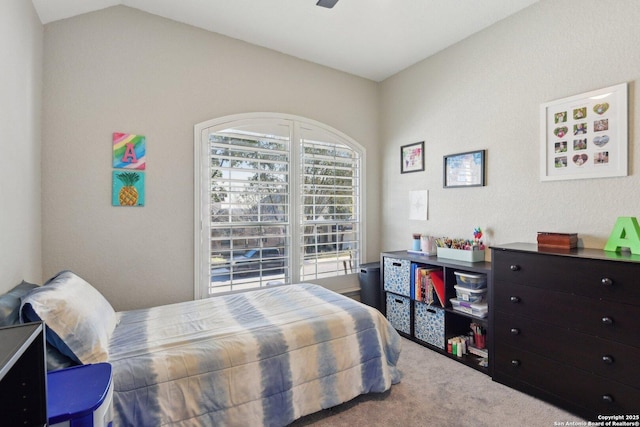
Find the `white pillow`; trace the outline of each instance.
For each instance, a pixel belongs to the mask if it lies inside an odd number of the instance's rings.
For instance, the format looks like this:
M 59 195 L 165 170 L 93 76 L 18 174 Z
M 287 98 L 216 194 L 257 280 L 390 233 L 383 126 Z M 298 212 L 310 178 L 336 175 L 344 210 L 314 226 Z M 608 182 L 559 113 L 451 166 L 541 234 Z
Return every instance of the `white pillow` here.
M 108 351 L 109 341 L 117 323 L 115 311 L 106 299 L 91 285 L 71 271 L 63 271 L 42 286 L 33 290 L 22 299 L 21 314 L 23 320 L 34 321 L 43 320 L 46 325 L 57 337 L 47 334 L 47 340 L 64 354 L 76 359 L 83 364 L 106 362 L 108 358 Z M 56 342 L 58 337 L 63 343 Z

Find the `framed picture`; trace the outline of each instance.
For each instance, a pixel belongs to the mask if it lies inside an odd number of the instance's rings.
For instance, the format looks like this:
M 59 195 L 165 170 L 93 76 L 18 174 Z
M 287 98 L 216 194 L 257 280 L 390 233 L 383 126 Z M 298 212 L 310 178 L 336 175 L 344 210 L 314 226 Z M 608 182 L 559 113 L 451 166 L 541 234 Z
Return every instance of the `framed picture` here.
M 541 181 L 628 176 L 628 126 L 627 83 L 613 86 L 542 104 L 540 110 L 541 122 L 540 171 Z
M 444 156 L 443 161 L 444 165 L 443 180 L 443 187 L 447 188 L 466 187 L 485 186 L 485 150 L 474 151 L 455 154 Z
M 125 170 L 114 170 L 112 173 L 112 206 L 144 206 L 145 202 L 145 172 Z
M 401 149 L 401 173 L 424 171 L 425 167 L 424 150 L 424 141 L 416 143 L 402 146 Z

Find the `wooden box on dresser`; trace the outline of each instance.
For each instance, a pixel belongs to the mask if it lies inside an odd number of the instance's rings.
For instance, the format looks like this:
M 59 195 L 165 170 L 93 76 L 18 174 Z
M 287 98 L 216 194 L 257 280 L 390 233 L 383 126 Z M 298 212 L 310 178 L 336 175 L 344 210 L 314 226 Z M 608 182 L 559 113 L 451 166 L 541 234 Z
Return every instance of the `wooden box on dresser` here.
M 477 273 L 484 274 L 487 279 L 487 294 L 491 294 L 491 263 L 482 261 L 474 263 L 418 254 L 406 251 L 381 252 L 381 269 L 384 312 L 392 325 L 405 337 L 446 356 L 491 376 L 492 362 L 492 335 L 489 327 L 491 310 L 488 317 L 483 318 L 454 310 L 451 306 L 450 299 L 456 297 L 456 279 L 455 272 Z M 417 301 L 411 295 L 411 266 L 442 269 L 445 288 L 445 307 L 436 302 L 432 305 Z M 487 333 L 486 352 L 488 356 L 488 366 L 478 364 L 482 357 L 470 354 L 460 357 L 447 352 L 447 339 L 469 333 L 471 322 L 481 325 Z
M 638 421 L 640 411 L 640 256 L 607 252 L 595 249 L 577 249 L 565 250 L 539 249 L 536 244 L 516 243 L 492 247 L 493 290 L 490 303 L 493 313 L 494 351 L 493 380 L 543 399 L 589 420 L 599 421 L 602 415 L 627 415 L 626 420 Z

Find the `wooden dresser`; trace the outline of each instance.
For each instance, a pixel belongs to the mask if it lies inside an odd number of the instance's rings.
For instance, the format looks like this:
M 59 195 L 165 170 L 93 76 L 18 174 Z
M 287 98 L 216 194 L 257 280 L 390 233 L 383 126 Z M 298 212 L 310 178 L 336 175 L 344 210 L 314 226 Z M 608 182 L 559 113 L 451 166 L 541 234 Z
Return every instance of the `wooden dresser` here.
M 490 305 L 493 315 L 494 347 L 493 380 L 540 398 L 590 420 L 598 420 L 599 415 L 628 415 L 627 421 L 637 421 L 640 413 L 640 255 L 613 253 L 592 249 L 576 249 L 564 251 L 539 250 L 537 245 L 516 243 L 492 247 L 493 290 Z

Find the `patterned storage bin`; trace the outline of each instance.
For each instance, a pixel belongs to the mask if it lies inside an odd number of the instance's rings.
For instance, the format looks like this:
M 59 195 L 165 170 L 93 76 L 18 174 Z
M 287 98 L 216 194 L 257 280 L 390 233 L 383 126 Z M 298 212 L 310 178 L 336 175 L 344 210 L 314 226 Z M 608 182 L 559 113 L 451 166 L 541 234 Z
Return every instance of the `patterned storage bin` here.
M 415 337 L 441 349 L 445 349 L 444 315 L 446 310 L 418 302 L 415 302 L 414 321 L 414 333 Z
M 399 295 L 390 293 L 386 293 L 386 317 L 394 328 L 399 331 L 407 334 L 411 334 L 411 320 L 410 309 L 411 301 L 409 297 Z
M 384 280 L 383 286 L 385 291 L 393 292 L 393 293 L 410 297 L 410 276 L 411 260 L 403 260 L 386 257 L 384 257 L 383 276 Z

